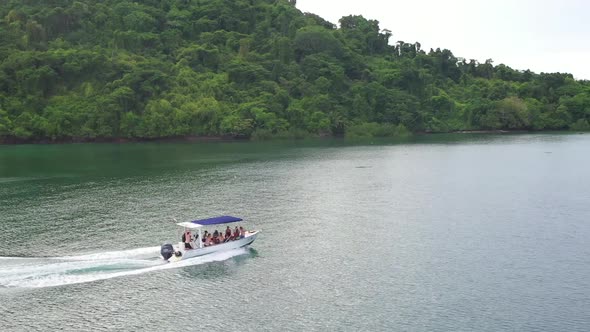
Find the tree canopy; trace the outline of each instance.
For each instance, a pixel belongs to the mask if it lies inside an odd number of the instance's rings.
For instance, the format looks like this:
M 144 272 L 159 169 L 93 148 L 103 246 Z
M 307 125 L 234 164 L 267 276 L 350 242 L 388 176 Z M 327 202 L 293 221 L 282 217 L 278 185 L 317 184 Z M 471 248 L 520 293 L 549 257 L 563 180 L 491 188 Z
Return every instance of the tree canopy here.
M 26 1 L 0 0 L 0 137 L 35 139 L 153 138 L 192 135 L 257 137 L 348 134 L 358 136 L 400 135 L 409 132 L 445 132 L 459 130 L 499 129 L 554 130 L 590 130 L 590 82 L 577 80 L 567 73 L 537 73 L 515 70 L 506 65 L 458 58 L 448 49 L 422 50 L 420 43 L 392 42 L 393 32 L 380 28 L 378 21 L 358 16 L 342 17 L 337 26 L 316 15 L 299 11 L 294 1 L 278 0 L 77 0 Z

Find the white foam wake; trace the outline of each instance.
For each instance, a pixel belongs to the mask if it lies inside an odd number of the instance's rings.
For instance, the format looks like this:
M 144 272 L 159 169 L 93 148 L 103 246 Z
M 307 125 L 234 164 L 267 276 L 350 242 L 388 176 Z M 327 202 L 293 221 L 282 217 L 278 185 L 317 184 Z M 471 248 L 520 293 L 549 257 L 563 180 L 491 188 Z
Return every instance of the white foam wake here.
M 76 256 L 66 256 L 52 258 L 58 260 L 81 261 L 106 260 L 110 259 L 125 258 L 152 258 L 159 257 L 159 253 L 160 247 L 158 246 L 152 247 L 140 248 L 122 251 L 117 251 L 97 253 L 88 254 Z
M 154 258 L 159 257 L 159 253 L 160 247 L 158 246 L 141 248 L 119 251 L 105 252 L 93 253 L 81 255 L 77 255 L 54 257 L 0 257 L 0 261 L 21 261 L 44 260 L 76 261 L 84 261 L 105 260 L 121 258 Z
M 197 265 L 218 261 L 222 261 L 247 252 L 244 248 L 193 258 L 172 263 L 168 263 L 157 257 L 149 259 L 140 259 L 136 257 L 148 255 L 155 248 L 142 248 L 124 252 L 136 255 L 132 258 L 119 258 L 121 252 L 102 253 L 80 256 L 71 256 L 42 259 L 10 259 L 10 264 L 0 266 L 0 288 L 36 288 L 51 287 L 102 280 L 120 277 L 136 275 L 162 270 Z M 9 260 L 5 257 L 0 259 Z

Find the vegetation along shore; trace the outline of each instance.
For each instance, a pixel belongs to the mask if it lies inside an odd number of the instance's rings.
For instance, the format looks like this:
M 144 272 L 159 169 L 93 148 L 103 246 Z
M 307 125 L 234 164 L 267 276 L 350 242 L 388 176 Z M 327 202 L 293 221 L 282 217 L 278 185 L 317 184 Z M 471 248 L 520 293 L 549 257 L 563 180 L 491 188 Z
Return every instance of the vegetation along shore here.
M 303 13 L 296 8 L 294 0 L 218 0 L 202 1 L 150 0 L 138 1 L 56 0 L 48 2 L 6 0 L 0 7 L 0 143 L 152 140 L 171 137 L 222 139 L 226 138 L 263 139 L 276 137 L 295 138 L 314 136 L 406 136 L 413 133 L 494 130 L 590 130 L 590 81 L 577 80 L 567 73 L 536 73 L 512 69 L 506 65 L 459 58 L 447 49 L 422 49 L 420 43 L 394 42 L 395 33 L 380 27 L 377 21 L 358 16 L 342 17 L 337 25 L 311 13 Z

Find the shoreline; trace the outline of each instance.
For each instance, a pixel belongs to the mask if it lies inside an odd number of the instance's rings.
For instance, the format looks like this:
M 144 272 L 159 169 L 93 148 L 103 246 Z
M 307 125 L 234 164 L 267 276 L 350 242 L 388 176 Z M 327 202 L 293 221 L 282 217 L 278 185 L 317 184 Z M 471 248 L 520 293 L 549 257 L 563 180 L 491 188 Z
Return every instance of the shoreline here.
M 528 130 L 459 130 L 457 131 L 450 132 L 448 133 L 465 134 L 502 134 L 521 133 L 529 133 L 534 131 Z
M 193 142 L 197 143 L 220 142 L 246 142 L 257 141 L 248 137 L 228 135 L 220 136 L 190 136 L 159 137 L 157 138 L 130 138 L 112 137 L 108 138 L 102 137 L 94 138 L 74 137 L 52 138 L 28 138 L 24 139 L 13 136 L 8 136 L 0 137 L 0 145 L 41 145 L 64 144 L 116 144 L 137 143 L 160 142 L 164 143 L 169 142 Z M 519 130 L 462 130 L 446 132 L 416 132 L 409 136 L 452 134 L 516 134 L 539 133 L 554 133 L 558 132 L 567 133 L 573 133 L 578 131 L 562 130 L 527 130 L 521 129 Z M 309 138 L 345 138 L 344 136 L 334 135 L 310 135 Z M 284 140 L 284 138 L 274 138 L 272 137 L 263 141 Z M 292 140 L 300 140 L 306 138 L 292 138 Z M 382 137 L 373 137 L 377 139 Z
M 100 144 L 104 143 L 111 144 L 142 143 L 147 142 L 221 142 L 244 141 L 249 141 L 249 139 L 245 137 L 233 136 L 181 136 L 169 137 L 147 138 L 133 138 L 111 137 L 84 138 L 80 137 L 48 138 L 29 138 L 25 139 L 12 136 L 6 136 L 4 137 L 0 137 L 0 145 L 41 145 L 64 144 Z

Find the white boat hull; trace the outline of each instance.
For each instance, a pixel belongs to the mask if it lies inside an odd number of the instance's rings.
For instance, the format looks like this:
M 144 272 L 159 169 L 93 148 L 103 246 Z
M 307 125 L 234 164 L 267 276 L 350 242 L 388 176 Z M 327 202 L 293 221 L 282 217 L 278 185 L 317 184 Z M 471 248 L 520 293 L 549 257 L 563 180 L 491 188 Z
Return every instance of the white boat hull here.
M 174 262 L 187 259 L 201 256 L 218 252 L 227 251 L 243 247 L 248 245 L 252 243 L 256 238 L 259 231 L 255 231 L 247 233 L 245 237 L 240 239 L 206 247 L 193 249 L 185 249 L 183 244 L 176 247 L 175 250 L 180 252 L 183 254 L 180 256 L 173 256 L 168 259 L 169 262 Z

